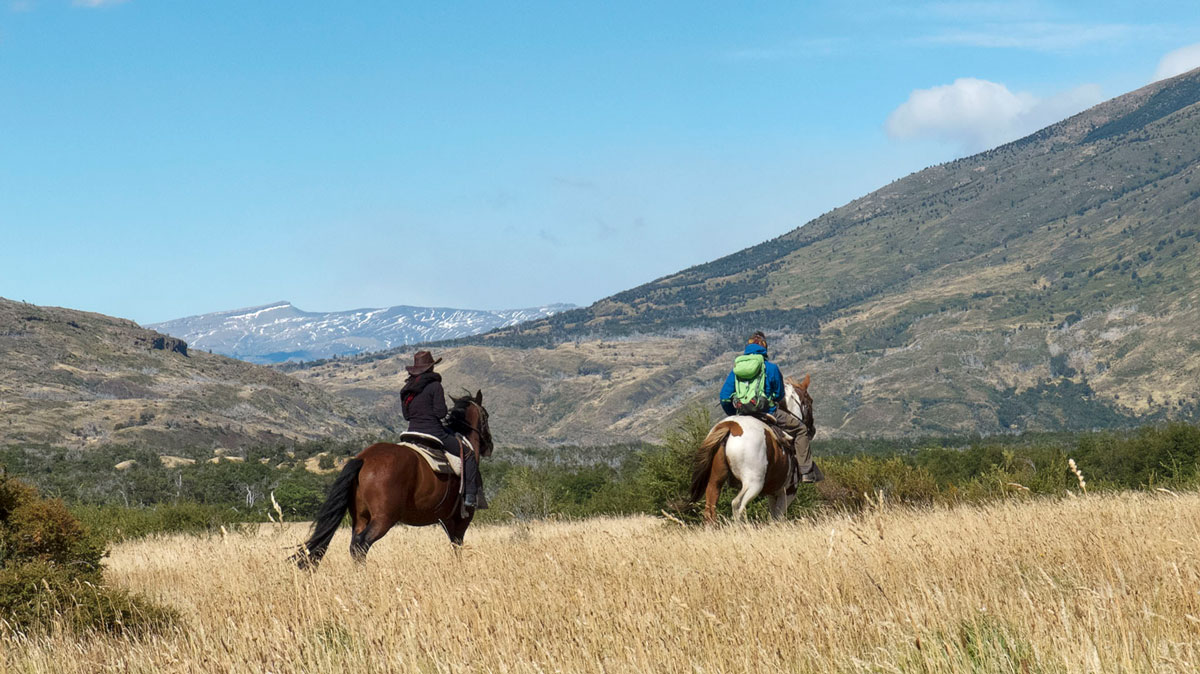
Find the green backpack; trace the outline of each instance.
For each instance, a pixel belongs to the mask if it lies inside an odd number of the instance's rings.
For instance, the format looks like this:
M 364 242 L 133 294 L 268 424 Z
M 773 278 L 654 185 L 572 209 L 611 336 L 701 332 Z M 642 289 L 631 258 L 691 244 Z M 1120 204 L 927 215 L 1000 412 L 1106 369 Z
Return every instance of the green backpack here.
M 764 365 L 765 359 L 762 354 L 745 354 L 736 358 L 734 363 L 733 372 L 735 379 L 735 390 L 731 401 L 735 409 L 741 414 L 746 414 L 766 412 L 772 406 L 765 392 L 766 370 Z

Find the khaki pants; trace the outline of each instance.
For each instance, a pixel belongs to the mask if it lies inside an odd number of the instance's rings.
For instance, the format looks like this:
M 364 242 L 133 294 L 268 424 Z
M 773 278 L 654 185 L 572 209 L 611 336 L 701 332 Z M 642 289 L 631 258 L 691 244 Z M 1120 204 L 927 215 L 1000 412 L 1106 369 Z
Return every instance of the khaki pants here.
M 801 474 L 806 474 L 812 471 L 814 466 L 811 453 L 810 444 L 811 439 L 809 430 L 801 419 L 781 409 L 777 409 L 773 415 L 777 420 L 784 431 L 793 436 L 793 451 L 796 457 Z

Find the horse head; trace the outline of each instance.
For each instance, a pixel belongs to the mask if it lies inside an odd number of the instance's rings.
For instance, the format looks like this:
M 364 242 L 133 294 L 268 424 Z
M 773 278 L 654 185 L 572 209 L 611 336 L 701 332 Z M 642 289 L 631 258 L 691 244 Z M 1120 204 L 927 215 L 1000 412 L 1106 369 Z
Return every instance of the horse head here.
M 453 397 L 454 406 L 449 415 L 449 424 L 457 432 L 469 437 L 474 433 L 479 442 L 479 454 L 483 457 L 490 456 L 494 447 L 489 425 L 489 415 L 482 403 L 483 397 L 480 389 L 474 395 L 468 394 L 461 397 Z
M 791 377 L 785 378 L 785 409 L 803 420 L 808 427 L 812 429 L 812 411 L 813 401 L 808 391 L 811 380 L 810 375 L 806 374 L 802 380 L 797 380 Z

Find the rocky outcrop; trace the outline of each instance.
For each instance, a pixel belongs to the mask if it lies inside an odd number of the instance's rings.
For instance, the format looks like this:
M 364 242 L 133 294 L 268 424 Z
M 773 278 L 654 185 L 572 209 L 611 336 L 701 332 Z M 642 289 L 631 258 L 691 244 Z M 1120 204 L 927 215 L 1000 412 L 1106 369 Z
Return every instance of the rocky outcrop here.
M 135 341 L 136 345 L 142 347 L 147 347 L 154 350 L 162 350 L 180 354 L 186 357 L 188 356 L 188 346 L 185 341 L 178 338 L 151 332 L 148 336 L 138 336 Z
M 159 336 L 153 339 L 152 346 L 153 349 L 162 350 L 178 353 L 186 357 L 188 355 L 187 350 L 187 343 L 180 339 L 167 336 Z

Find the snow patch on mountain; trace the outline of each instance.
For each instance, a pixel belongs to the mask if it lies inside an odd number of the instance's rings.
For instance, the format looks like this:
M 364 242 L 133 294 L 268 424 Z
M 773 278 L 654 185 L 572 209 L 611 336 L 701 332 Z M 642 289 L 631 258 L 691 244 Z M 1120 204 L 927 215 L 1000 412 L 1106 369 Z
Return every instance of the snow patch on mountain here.
M 305 312 L 285 300 L 265 305 L 187 317 L 144 326 L 185 340 L 191 348 L 205 350 L 256 363 L 270 363 L 319 359 L 387 349 L 417 343 L 459 338 L 546 317 L 573 308 L 571 304 L 554 304 L 530 308 L 498 311 L 404 306 L 359 309 L 339 312 Z

